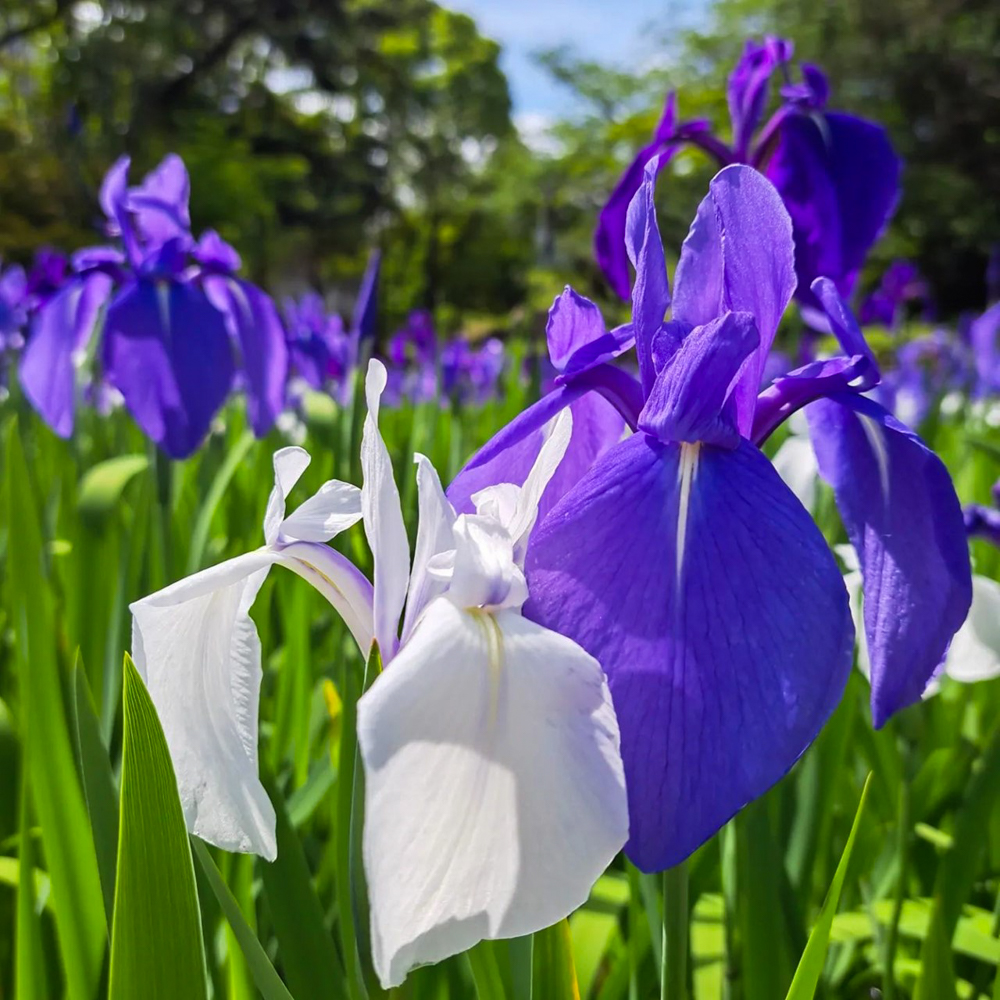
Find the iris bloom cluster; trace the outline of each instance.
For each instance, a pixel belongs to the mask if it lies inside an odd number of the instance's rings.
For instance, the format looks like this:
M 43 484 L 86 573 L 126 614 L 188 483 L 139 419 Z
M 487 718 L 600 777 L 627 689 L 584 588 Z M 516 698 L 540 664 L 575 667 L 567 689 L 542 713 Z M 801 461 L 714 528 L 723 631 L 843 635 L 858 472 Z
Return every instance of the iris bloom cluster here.
M 797 296 L 806 307 L 820 308 L 812 292 L 812 282 L 822 275 L 832 280 L 842 296 L 850 292 L 868 252 L 889 219 L 898 199 L 900 162 L 881 126 L 853 115 L 825 110 L 830 90 L 824 73 L 812 64 L 801 64 L 799 81 L 792 79 L 792 42 L 772 37 L 758 43 L 750 39 L 727 84 L 733 140 L 727 144 L 716 136 L 707 120 L 678 121 L 676 93 L 668 94 L 660 121 L 650 143 L 640 150 L 619 181 L 600 215 L 594 243 L 597 261 L 615 292 L 625 300 L 629 295 L 629 274 L 624 242 L 628 204 L 641 185 L 647 164 L 660 171 L 681 148 L 692 146 L 704 150 L 720 167 L 743 162 L 763 172 L 775 185 L 792 220 L 795 244 L 795 266 L 798 277 Z M 770 82 L 775 73 L 781 74 L 781 105 L 765 123 Z
M 282 408 L 288 361 L 284 333 L 273 302 L 261 289 L 239 277 L 240 258 L 213 230 L 193 238 L 188 211 L 189 179 L 181 159 L 171 154 L 136 187 L 128 184 L 129 158 L 121 157 L 105 177 L 99 197 L 114 244 L 84 249 L 73 255 L 71 272 L 35 311 L 19 366 L 20 383 L 29 400 L 57 433 L 67 438 L 73 431 L 79 361 L 89 355 L 99 366 L 103 378 L 117 391 L 146 435 L 172 457 L 184 458 L 198 447 L 239 375 L 246 390 L 249 420 L 257 436 L 265 434 Z M 100 325 L 103 331 L 98 346 L 93 335 Z

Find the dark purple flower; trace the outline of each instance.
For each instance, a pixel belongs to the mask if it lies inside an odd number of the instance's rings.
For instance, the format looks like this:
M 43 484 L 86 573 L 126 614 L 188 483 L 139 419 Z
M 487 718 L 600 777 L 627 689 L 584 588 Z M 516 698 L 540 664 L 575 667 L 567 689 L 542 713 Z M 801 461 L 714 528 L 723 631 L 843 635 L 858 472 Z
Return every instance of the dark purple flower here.
M 13 265 L 0 269 L 0 352 L 20 347 L 22 342 L 22 332 L 27 320 L 28 284 L 24 269 L 18 265 Z
M 71 273 L 54 292 L 50 289 L 62 264 L 55 256 L 39 261 L 36 293 L 40 298 L 19 370 L 25 394 L 57 434 L 68 436 L 73 430 L 77 361 L 87 346 L 102 307 L 106 307 L 99 356 L 107 383 L 119 392 L 142 430 L 171 457 L 184 458 L 197 448 L 233 386 L 238 365 L 246 391 L 250 424 L 258 437 L 267 432 L 283 406 L 287 359 L 284 332 L 272 301 L 262 290 L 236 276 L 240 263 L 237 252 L 212 231 L 196 242 L 190 232 L 187 173 L 179 157 L 170 155 L 136 187 L 128 187 L 129 159 L 122 156 L 109 171 L 99 193 L 109 232 L 122 247 L 95 247 L 75 254 Z
M 863 326 L 878 324 L 896 329 L 902 319 L 904 307 L 911 302 L 928 302 L 929 290 L 919 271 L 912 262 L 904 260 L 896 260 L 887 269 L 878 287 L 869 294 L 862 304 L 859 313 L 859 318 Z
M 866 631 L 872 668 L 872 711 L 876 725 L 919 696 L 969 609 L 971 579 L 961 511 L 945 468 L 923 442 L 862 394 L 879 380 L 877 364 L 832 280 L 818 278 L 811 288 L 845 354 L 796 369 L 757 393 L 779 320 L 796 286 L 791 222 L 773 185 L 748 166 L 731 166 L 715 177 L 682 249 L 670 322 L 663 319 L 671 300 L 653 204 L 656 165 L 650 164 L 627 215 L 628 254 L 636 269 L 632 323 L 641 379 L 631 390 L 612 385 L 600 361 L 536 404 L 545 419 L 589 391 L 611 399 L 636 433 L 604 451 L 553 506 L 532 534 L 525 563 L 530 596 L 524 613 L 576 640 L 599 660 L 607 675 L 621 730 L 630 808 L 629 856 L 645 871 L 676 864 L 785 773 L 814 738 L 838 702 L 852 662 L 853 628 L 841 574 L 818 528 L 757 446 L 790 414 L 807 405 L 820 468 L 831 484 L 864 574 Z M 539 426 L 530 409 L 507 426 L 464 469 L 448 492 L 457 508 L 470 485 L 522 481 L 524 426 Z M 595 324 L 580 316 L 586 344 L 601 338 Z
M 977 504 L 967 505 L 964 509 L 964 521 L 969 538 L 982 538 L 1000 549 L 1000 479 L 992 488 L 994 503 L 993 507 Z
M 820 69 L 803 63 L 800 83 L 792 83 L 788 75 L 793 45 L 783 39 L 767 38 L 762 45 L 750 40 L 729 81 L 728 95 L 733 137 L 731 146 L 716 138 L 705 121 L 677 122 L 675 94 L 670 93 L 652 142 L 640 151 L 621 178 L 601 212 L 595 237 L 596 260 L 616 293 L 625 300 L 629 297 L 628 268 L 623 239 L 628 204 L 640 186 L 647 163 L 660 171 L 683 145 L 700 146 L 722 166 L 745 162 L 764 172 L 777 188 L 792 219 L 799 298 L 804 305 L 819 308 L 810 289 L 815 277 L 831 277 L 843 296 L 849 293 L 868 251 L 887 223 L 898 198 L 900 164 L 882 127 L 852 115 L 824 111 L 829 87 Z M 779 68 L 785 78 L 779 110 L 759 129 L 768 102 L 770 78 Z
M 387 355 L 390 362 L 400 366 L 431 363 L 435 360 L 437 352 L 437 339 L 432 316 L 427 310 L 414 310 L 407 318 L 405 325 L 390 338 L 387 348 Z

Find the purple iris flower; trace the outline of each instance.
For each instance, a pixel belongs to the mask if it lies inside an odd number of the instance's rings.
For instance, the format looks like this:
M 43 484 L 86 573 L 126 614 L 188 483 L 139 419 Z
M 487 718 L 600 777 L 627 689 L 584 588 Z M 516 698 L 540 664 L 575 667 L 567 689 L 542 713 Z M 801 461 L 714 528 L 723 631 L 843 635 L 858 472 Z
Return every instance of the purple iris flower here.
M 626 340 L 600 331 L 594 312 L 577 310 L 561 387 L 503 429 L 459 474 L 448 495 L 460 511 L 468 493 L 496 482 L 522 482 L 524 440 L 562 407 L 594 391 L 613 401 L 635 433 L 603 451 L 552 506 L 531 535 L 525 563 L 531 598 L 524 613 L 575 640 L 599 660 L 607 675 L 621 730 L 630 812 L 629 857 L 649 872 L 676 864 L 785 774 L 815 737 L 840 698 L 852 662 L 853 626 L 840 570 L 815 523 L 758 447 L 788 415 L 805 406 L 821 473 L 831 485 L 865 580 L 865 626 L 872 667 L 872 713 L 878 727 L 896 710 L 919 699 L 971 604 L 971 574 L 961 509 L 944 466 L 911 431 L 862 393 L 880 378 L 875 360 L 831 279 L 818 278 L 811 288 L 845 354 L 793 370 L 757 394 L 777 326 L 796 285 L 791 221 L 774 186 L 750 167 L 731 165 L 715 177 L 682 248 L 669 322 L 662 321 L 671 299 L 653 203 L 656 165 L 651 163 L 627 214 L 626 241 L 636 272 L 631 330 L 639 363 L 639 383 L 606 364 Z
M 284 307 L 287 337 L 291 368 L 312 388 L 319 391 L 332 382 L 336 386 L 342 385 L 350 362 L 349 335 L 340 316 L 335 313 L 328 313 L 321 296 L 314 292 L 308 292 L 298 302 L 287 300 Z
M 896 260 L 887 269 L 878 287 L 863 301 L 859 313 L 860 322 L 864 325 L 880 324 L 894 330 L 898 328 L 904 314 L 904 307 L 912 301 L 928 303 L 929 290 L 917 267 L 910 261 Z
M 48 247 L 43 247 L 37 251 L 31 268 L 27 276 L 27 287 L 26 291 L 30 309 L 37 309 L 61 289 L 71 272 L 71 262 L 69 257 L 61 251 Z
M 996 302 L 968 325 L 968 336 L 976 372 L 976 395 L 980 397 L 1000 393 L 1000 302 Z
M 1000 479 L 992 488 L 994 503 L 993 507 L 977 504 L 968 504 L 963 511 L 967 533 L 970 538 L 982 538 L 1000 549 Z
M 891 216 L 898 198 L 900 163 L 882 127 L 850 114 L 824 111 L 829 90 L 825 75 L 815 66 L 802 63 L 800 82 L 790 80 L 791 42 L 767 37 L 762 45 L 750 39 L 728 82 L 728 100 L 732 125 L 732 145 L 717 138 L 706 121 L 677 122 L 675 93 L 667 95 L 663 115 L 651 142 L 640 150 L 617 184 L 601 212 L 595 237 L 595 258 L 615 292 L 625 300 L 629 297 L 628 263 L 624 245 L 627 207 L 641 184 L 646 164 L 655 163 L 659 171 L 683 146 L 699 146 L 722 166 L 745 162 L 765 173 L 777 188 L 793 223 L 799 300 L 805 305 L 820 308 L 811 291 L 812 280 L 821 275 L 833 279 L 841 295 L 848 295 L 869 250 Z M 782 75 L 781 106 L 759 130 L 766 109 L 771 77 L 777 69 Z
M 499 395 L 500 381 L 507 364 L 507 356 L 503 341 L 496 337 L 488 337 L 479 347 L 474 347 L 462 337 L 456 337 L 445 344 L 441 350 L 439 360 L 442 396 L 460 405 L 483 405 Z
M 77 362 L 87 349 L 101 310 L 105 309 L 100 356 L 104 380 L 121 394 L 132 415 L 147 435 L 171 457 L 185 458 L 197 448 L 233 386 L 238 366 L 246 392 L 249 421 L 257 437 L 266 433 L 283 407 L 288 358 L 283 328 L 272 300 L 260 288 L 236 276 L 241 263 L 236 251 L 211 230 L 194 241 L 188 211 L 189 177 L 181 159 L 171 154 L 136 187 L 128 187 L 129 157 L 121 157 L 106 175 L 99 197 L 111 234 L 121 245 L 90 248 L 73 255 L 71 276 L 37 309 L 20 365 L 20 379 L 28 398 L 58 435 L 69 436 L 73 430 Z
M 975 372 L 966 347 L 947 329 L 940 328 L 899 346 L 895 353 L 895 366 L 885 377 L 880 389 L 884 390 L 884 401 L 902 421 L 915 426 L 921 423 L 941 396 L 952 390 L 968 390 L 975 380 Z
M 413 363 L 417 364 L 433 362 L 437 354 L 437 338 L 432 316 L 428 310 L 415 310 L 408 315 L 405 325 L 391 337 L 387 346 L 387 357 L 392 364 L 403 366 Z

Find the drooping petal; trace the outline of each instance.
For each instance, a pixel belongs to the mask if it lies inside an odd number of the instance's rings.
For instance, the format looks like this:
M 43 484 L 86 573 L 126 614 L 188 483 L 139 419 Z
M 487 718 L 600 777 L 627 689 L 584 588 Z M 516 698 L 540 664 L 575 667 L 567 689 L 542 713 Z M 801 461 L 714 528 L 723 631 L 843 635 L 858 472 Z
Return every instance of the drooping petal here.
M 847 356 L 864 355 L 870 362 L 877 382 L 878 368 L 877 361 L 866 341 L 862 332 L 850 308 L 840 295 L 834 282 L 826 277 L 819 277 L 811 284 L 811 290 L 826 314 L 832 332 Z
M 142 256 L 127 208 L 127 189 L 131 158 L 127 155 L 123 155 L 118 158 L 105 175 L 99 191 L 99 202 L 107 220 L 107 229 L 110 235 L 119 235 L 125 250 L 127 258 L 134 268 L 139 266 Z
M 374 610 L 375 632 L 384 662 L 388 663 L 397 648 L 399 622 L 406 596 L 410 567 L 410 551 L 397 487 L 389 454 L 378 427 L 379 403 L 387 382 L 387 372 L 381 362 L 373 359 L 369 364 L 365 387 L 368 411 L 364 425 L 361 452 L 363 478 L 362 501 L 364 528 L 374 560 Z
M 104 365 L 110 381 L 122 394 L 129 409 L 144 432 L 168 454 L 175 458 L 186 458 L 200 445 L 231 387 L 234 373 L 232 356 L 224 318 L 198 287 L 186 283 L 139 280 L 126 287 L 112 302 L 106 314 L 104 337 Z
M 272 299 L 256 286 L 238 279 L 219 276 L 205 279 L 205 289 L 214 305 L 224 313 L 231 333 L 239 344 L 246 381 L 248 415 L 251 426 L 257 438 L 265 435 L 284 408 L 288 366 L 288 350 L 283 326 Z
M 751 38 L 745 42 L 744 52 L 730 76 L 727 88 L 727 99 L 733 128 L 734 146 L 739 157 L 745 159 L 749 146 L 750 139 L 760 122 L 767 104 L 769 80 L 789 46 L 777 46 L 770 38 L 762 45 Z M 790 58 L 790 50 L 785 58 Z
M 883 128 L 871 122 L 846 114 L 789 114 L 781 123 L 779 143 L 765 170 L 777 188 L 792 218 L 795 238 L 795 262 L 799 280 L 797 296 L 804 304 L 816 305 L 810 287 L 815 278 L 823 275 L 834 280 L 841 294 L 847 297 L 870 249 L 883 230 L 896 205 L 899 192 L 900 163 Z
M 806 411 L 821 475 L 832 487 L 847 533 L 857 553 L 864 582 L 864 613 L 872 683 L 872 712 L 874 725 L 879 728 L 894 712 L 917 701 L 944 656 L 952 637 L 967 616 L 971 599 L 971 571 L 962 512 L 947 469 L 921 439 L 875 402 L 861 396 L 841 395 L 812 404 Z
M 975 574 L 972 579 L 972 601 L 968 617 L 954 637 L 945 662 L 945 671 L 951 678 L 964 683 L 971 683 L 994 678 L 1000 676 L 1000 584 L 990 578 Z
M 632 291 L 632 320 L 641 379 L 644 391 L 648 392 L 656 376 L 652 359 L 652 346 L 662 327 L 665 313 L 671 302 L 670 289 L 655 207 L 655 184 L 658 167 L 655 162 L 646 166 L 641 184 L 629 204 L 625 228 L 625 242 L 628 256 L 635 269 L 636 275 Z
M 258 778 L 257 735 L 261 668 L 259 636 L 248 612 L 277 554 L 271 549 L 261 549 L 207 569 L 130 605 L 133 616 L 132 655 L 157 709 L 172 758 L 188 830 L 225 850 L 256 853 L 271 861 L 276 855 L 275 812 Z
M 211 273 L 233 274 L 241 267 L 241 260 L 237 251 L 214 230 L 206 230 L 201 236 L 193 251 L 193 255 L 197 261 Z
M 528 551 L 526 567 L 530 596 L 525 615 L 574 639 L 597 658 L 607 675 L 620 724 L 632 830 L 626 852 L 640 868 L 652 872 L 678 863 L 744 806 L 780 779 L 810 743 L 838 702 L 850 668 L 853 636 L 847 597 L 836 562 L 815 524 L 761 453 L 744 440 L 734 451 L 696 445 L 665 445 L 640 432 L 608 452 L 541 524 Z
M 640 418 L 639 428 L 665 442 L 701 442 L 734 448 L 741 439 L 732 408 L 727 406 L 731 387 L 744 361 L 758 347 L 759 339 L 753 315 L 727 312 L 703 326 L 695 328 L 686 336 L 658 374 Z
M 434 557 L 455 548 L 454 534 L 455 512 L 444 493 L 437 471 L 426 457 L 418 453 L 413 457 L 417 466 L 418 526 L 401 640 L 405 643 L 424 608 L 447 588 L 447 583 L 434 578 L 428 571 L 428 565 Z
M 70 280 L 38 309 L 33 319 L 18 369 L 21 386 L 30 402 L 57 435 L 68 438 L 73 432 L 76 376 L 75 354 L 86 347 L 93 330 L 97 316 L 111 291 L 111 279 L 102 274 L 96 273 Z
M 584 902 L 592 886 L 625 841 L 628 822 L 616 722 L 599 664 L 573 643 L 508 611 L 492 615 L 463 612 L 443 597 L 430 605 L 395 661 L 358 703 L 358 738 L 366 773 L 364 859 L 370 899 L 373 960 L 383 987 L 398 985 L 415 964 L 433 962 L 463 951 L 480 940 L 524 935 L 556 922 Z

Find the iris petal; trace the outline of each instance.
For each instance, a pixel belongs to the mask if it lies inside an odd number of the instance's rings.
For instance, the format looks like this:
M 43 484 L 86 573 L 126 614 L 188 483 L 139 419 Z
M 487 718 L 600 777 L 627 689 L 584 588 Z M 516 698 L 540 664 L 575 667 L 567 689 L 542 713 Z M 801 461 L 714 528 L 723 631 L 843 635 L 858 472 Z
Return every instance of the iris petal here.
M 971 573 L 963 515 L 946 467 L 918 436 L 872 400 L 858 396 L 840 395 L 811 404 L 806 410 L 821 475 L 832 487 L 847 533 L 857 553 L 864 582 L 864 616 L 872 684 L 871 706 L 874 725 L 879 728 L 894 712 L 918 700 L 947 651 L 950 640 L 966 618 L 971 600 Z
M 198 447 L 231 388 L 234 371 L 230 343 L 223 317 L 198 287 L 184 283 L 141 280 L 128 285 L 113 301 L 106 316 L 103 347 L 105 370 L 144 432 L 173 458 L 185 458 Z
M 465 950 L 482 939 L 520 936 L 550 925 L 584 903 L 594 882 L 624 843 L 628 822 L 615 719 L 600 666 L 572 642 L 508 611 L 493 616 L 459 610 L 445 597 L 432 602 L 393 663 L 358 703 L 358 739 L 366 771 L 364 859 L 371 902 L 373 962 L 384 987 L 398 985 L 415 964 L 437 961 Z
M 695 445 L 667 445 L 640 433 L 608 452 L 548 516 L 531 542 L 526 563 L 530 597 L 524 614 L 574 639 L 597 658 L 607 675 L 620 725 L 632 830 L 626 853 L 647 872 L 676 864 L 712 835 L 743 806 L 777 781 L 812 741 L 838 701 L 850 669 L 853 635 L 847 597 L 836 562 L 815 524 L 763 455 L 745 440 L 734 451 Z

